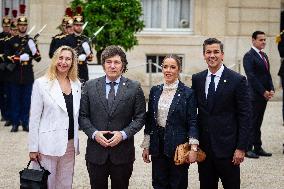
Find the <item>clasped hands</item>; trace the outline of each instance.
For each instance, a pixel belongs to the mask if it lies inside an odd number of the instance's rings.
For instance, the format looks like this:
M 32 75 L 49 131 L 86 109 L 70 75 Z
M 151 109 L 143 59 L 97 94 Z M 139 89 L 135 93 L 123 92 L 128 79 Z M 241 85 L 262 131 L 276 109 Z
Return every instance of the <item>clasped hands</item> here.
M 275 92 L 272 90 L 270 91 L 265 91 L 263 95 L 264 96 L 266 100 L 270 100 L 274 95 Z
M 119 131 L 97 131 L 95 135 L 95 139 L 98 143 L 104 147 L 113 147 L 119 144 L 123 139 L 122 133 Z M 109 139 L 106 138 L 107 135 L 111 135 L 113 136 Z

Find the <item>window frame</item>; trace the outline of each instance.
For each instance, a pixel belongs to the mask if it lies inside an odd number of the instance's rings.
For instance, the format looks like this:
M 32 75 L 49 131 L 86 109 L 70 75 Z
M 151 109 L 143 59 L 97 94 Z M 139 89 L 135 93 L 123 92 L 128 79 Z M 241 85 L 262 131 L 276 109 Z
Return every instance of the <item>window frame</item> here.
M 140 34 L 177 34 L 175 33 L 184 34 L 192 34 L 193 32 L 193 25 L 194 7 L 194 1 L 196 0 L 189 0 L 190 2 L 190 7 L 189 24 L 189 28 L 167 28 L 167 18 L 168 4 L 168 0 L 160 0 L 162 1 L 161 20 L 161 28 L 148 28 L 144 27 Z

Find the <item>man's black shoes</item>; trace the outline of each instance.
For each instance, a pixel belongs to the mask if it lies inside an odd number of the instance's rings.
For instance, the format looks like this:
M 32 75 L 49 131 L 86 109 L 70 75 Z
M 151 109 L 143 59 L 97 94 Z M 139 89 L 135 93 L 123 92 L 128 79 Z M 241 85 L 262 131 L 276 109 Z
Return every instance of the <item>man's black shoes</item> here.
M 254 149 L 254 153 L 258 155 L 259 156 L 263 156 L 268 157 L 272 156 L 272 153 L 269 153 L 264 150 L 262 149 L 264 148 L 259 148 L 261 149 Z

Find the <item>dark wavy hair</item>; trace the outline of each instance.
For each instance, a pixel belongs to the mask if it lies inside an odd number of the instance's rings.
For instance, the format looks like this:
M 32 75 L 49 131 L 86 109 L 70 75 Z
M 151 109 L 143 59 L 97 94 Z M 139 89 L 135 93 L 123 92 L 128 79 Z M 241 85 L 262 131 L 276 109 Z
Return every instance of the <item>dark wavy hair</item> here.
M 105 63 L 106 58 L 107 59 L 113 57 L 117 55 L 120 56 L 123 66 L 122 74 L 123 72 L 124 74 L 127 70 L 127 67 L 128 63 L 125 52 L 119 47 L 114 45 L 113 45 L 106 47 L 102 53 L 101 56 L 101 60 L 103 67 Z
M 221 52 L 223 53 L 224 47 L 223 43 L 219 40 L 215 38 L 209 38 L 205 40 L 203 44 L 203 55 L 205 52 L 205 48 L 207 45 L 218 44 L 220 45 Z

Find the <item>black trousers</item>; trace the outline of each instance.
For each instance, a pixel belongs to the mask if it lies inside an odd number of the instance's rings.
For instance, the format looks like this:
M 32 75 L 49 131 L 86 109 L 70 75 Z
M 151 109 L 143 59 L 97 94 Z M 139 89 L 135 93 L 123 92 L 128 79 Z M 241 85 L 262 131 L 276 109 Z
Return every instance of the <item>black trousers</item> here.
M 248 150 L 252 150 L 252 147 L 254 147 L 254 149 L 258 150 L 260 149 L 262 145 L 261 136 L 261 127 L 263 120 L 264 115 L 267 104 L 267 101 L 263 100 L 264 101 L 252 101 L 252 116 L 253 114 L 252 121 L 252 126 L 250 134 L 249 141 Z
M 159 154 L 157 155 L 153 155 L 151 156 L 152 164 L 152 185 L 154 189 L 187 189 L 188 183 L 188 169 L 189 165 L 188 164 L 182 165 L 175 165 L 174 163 L 174 159 L 175 158 L 164 155 L 164 128 L 162 127 L 160 128 L 159 129 Z
M 91 189 L 108 189 L 108 178 L 110 175 L 111 183 L 111 189 L 128 189 L 129 181 L 130 178 L 133 170 L 133 162 L 125 164 L 115 165 L 109 159 L 105 164 L 101 165 L 94 164 L 90 162 L 86 161 L 87 168 L 89 175 L 90 179 Z
M 188 169 L 189 165 L 188 164 L 182 165 L 175 165 L 173 159 L 168 157 L 164 155 L 160 155 L 156 156 L 152 156 L 151 158 L 152 162 L 152 185 L 154 189 L 187 189 L 188 183 Z
M 202 148 L 205 152 L 206 154 L 206 158 L 203 162 L 199 163 L 198 164 L 198 168 L 200 185 L 200 189 L 218 189 L 218 182 L 220 178 L 224 189 L 240 189 L 240 169 L 239 165 L 234 165 L 232 162 L 232 157 L 230 158 L 217 158 L 215 154 L 213 153 L 211 145 L 210 136 L 208 132 L 204 132 L 202 135 Z

